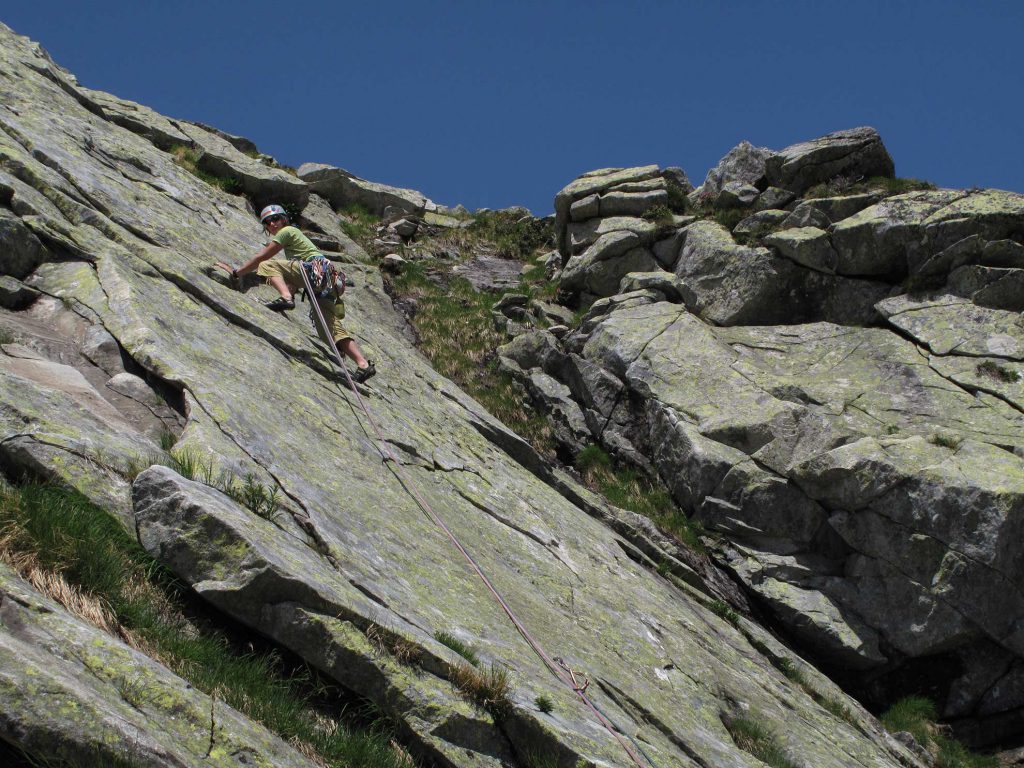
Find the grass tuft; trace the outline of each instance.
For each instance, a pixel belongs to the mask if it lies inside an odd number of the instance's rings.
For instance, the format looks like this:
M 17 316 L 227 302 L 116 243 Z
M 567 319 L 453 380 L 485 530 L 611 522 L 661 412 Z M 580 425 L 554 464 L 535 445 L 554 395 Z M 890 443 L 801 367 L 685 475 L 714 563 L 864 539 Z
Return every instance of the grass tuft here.
M 534 702 L 540 712 L 545 714 L 549 714 L 553 711 L 554 707 L 552 700 L 547 695 L 542 694 L 535 697 Z
M 976 365 L 976 372 L 980 375 L 999 381 L 1007 383 L 1014 383 L 1020 381 L 1021 377 L 1018 372 L 1003 366 L 991 360 L 986 360 Z
M 173 146 L 168 150 L 173 157 L 175 163 L 206 183 L 229 194 L 238 195 L 242 193 L 241 182 L 235 177 L 221 177 L 202 170 L 198 166 L 202 154 L 201 150 L 179 144 Z
M 734 719 L 725 723 L 727 729 L 737 747 L 749 753 L 773 768 L 798 768 L 786 753 L 773 732 L 763 722 L 747 717 Z
M 480 667 L 479 659 L 473 647 L 460 640 L 452 634 L 444 631 L 439 631 L 434 633 L 434 638 L 439 642 L 453 651 L 470 663 L 473 667 Z
M 934 722 L 937 717 L 937 711 L 933 702 L 926 698 L 918 696 L 909 696 L 897 701 L 882 715 L 880 719 L 884 727 L 891 732 L 909 732 L 921 746 L 927 746 L 930 740 Z
M 340 218 L 340 226 L 347 236 L 365 248 L 369 245 L 376 235 L 377 228 L 381 225 L 381 218 L 373 214 L 364 206 L 356 202 L 338 211 Z
M 954 450 L 958 449 L 963 442 L 963 438 L 945 433 L 934 433 L 929 437 L 929 442 L 937 446 L 948 448 Z
M 510 673 L 505 666 L 493 662 L 488 672 L 464 663 L 449 665 L 450 682 L 469 701 L 481 709 L 489 712 L 497 718 L 508 714 L 512 707 L 511 698 L 513 687 Z

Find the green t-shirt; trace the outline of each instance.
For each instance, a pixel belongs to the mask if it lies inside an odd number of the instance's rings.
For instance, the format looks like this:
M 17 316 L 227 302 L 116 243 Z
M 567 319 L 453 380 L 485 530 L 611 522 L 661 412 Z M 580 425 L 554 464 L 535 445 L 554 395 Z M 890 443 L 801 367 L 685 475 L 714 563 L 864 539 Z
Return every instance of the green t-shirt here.
M 317 247 L 295 226 L 290 225 L 282 228 L 273 238 L 273 242 L 280 244 L 283 248 L 286 258 L 291 259 L 310 260 L 319 254 Z

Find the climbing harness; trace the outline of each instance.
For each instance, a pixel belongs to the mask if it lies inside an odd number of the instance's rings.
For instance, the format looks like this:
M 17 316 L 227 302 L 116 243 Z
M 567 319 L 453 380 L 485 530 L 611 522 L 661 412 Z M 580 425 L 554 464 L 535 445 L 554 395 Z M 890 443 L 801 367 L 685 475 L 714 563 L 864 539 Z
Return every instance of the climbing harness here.
M 588 680 L 581 686 L 578 682 L 575 674 L 560 657 L 551 657 L 530 633 L 478 563 L 403 472 L 402 466 L 357 388 L 331 334 L 318 302 L 313 301 L 311 305 L 315 316 L 355 397 L 379 441 L 385 462 L 389 464 L 400 483 L 405 487 L 421 509 L 446 535 L 487 588 L 519 633 L 552 674 L 572 690 L 598 721 L 615 739 L 638 768 L 647 768 L 638 753 L 626 740 L 637 743 L 610 720 L 587 695 Z M 651 768 L 658 768 L 648 755 L 637 744 L 637 748 Z M 304 268 L 302 273 L 306 289 L 311 295 L 314 291 Z
M 332 297 L 336 302 L 345 291 L 346 279 L 344 272 L 338 270 L 334 263 L 322 255 L 318 255 L 301 263 L 301 267 L 304 274 L 304 281 L 307 293 L 316 297 L 322 301 Z

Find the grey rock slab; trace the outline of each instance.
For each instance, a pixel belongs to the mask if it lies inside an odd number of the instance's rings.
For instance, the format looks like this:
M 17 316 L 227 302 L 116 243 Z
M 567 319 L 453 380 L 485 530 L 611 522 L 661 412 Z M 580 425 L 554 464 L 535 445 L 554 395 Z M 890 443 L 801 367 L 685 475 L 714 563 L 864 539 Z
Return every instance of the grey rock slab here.
M 827 233 L 815 227 L 802 227 L 791 229 L 785 229 L 766 235 L 763 240 L 765 244 L 776 248 L 782 255 L 800 265 L 823 273 L 834 274 L 838 258 Z
M 894 176 L 894 165 L 876 130 L 869 127 L 861 127 L 831 133 L 813 140 L 795 144 L 772 154 L 766 159 L 765 172 L 769 184 L 800 193 L 814 185 L 840 175 L 869 178 L 876 176 Z
M 298 170 L 299 178 L 309 185 L 309 189 L 327 199 L 336 210 L 359 204 L 375 216 L 383 216 L 391 209 L 405 213 L 421 214 L 429 210 L 435 210 L 437 205 L 416 190 L 395 187 L 362 179 L 340 168 L 322 164 L 305 163 Z
M 583 174 L 557 193 L 554 199 L 556 243 L 557 249 L 566 256 L 570 255 L 567 227 L 570 220 L 570 208 L 574 202 L 602 192 L 624 183 L 639 182 L 655 179 L 659 176 L 659 168 L 655 165 L 633 168 L 613 168 L 599 169 Z
M 876 306 L 889 323 L 903 331 L 938 355 L 960 355 L 976 357 L 1000 357 L 1012 360 L 1024 360 L 1024 318 L 1017 312 L 980 307 L 961 297 L 948 294 L 941 294 L 928 298 L 914 298 L 903 295 L 881 301 Z
M 812 207 L 824 214 L 832 222 L 837 222 L 854 215 L 864 209 L 879 202 L 882 197 L 881 193 L 872 192 L 868 193 L 809 199 L 800 204 L 794 212 L 805 206 Z
M 255 764 L 309 768 L 315 764 L 274 734 L 218 699 L 202 693 L 155 661 L 69 613 L 63 607 L 38 592 L 5 565 L 0 565 L 0 708 L 4 713 L 0 736 L 38 761 L 74 762 L 87 757 L 97 764 L 126 764 L 150 767 L 177 765 L 250 766 Z
M 929 358 L 930 366 L 944 377 L 956 383 L 968 391 L 981 391 L 991 393 L 1005 400 L 1024 413 L 1024 361 L 1012 362 L 1002 358 L 976 358 L 951 355 L 943 356 L 934 355 Z
M 598 217 L 600 214 L 600 195 L 593 194 L 573 202 L 570 208 L 570 219 L 573 221 L 585 221 L 589 219 Z
M 476 290 L 510 290 L 518 287 L 520 283 L 522 266 L 520 262 L 488 256 L 480 256 L 470 261 L 464 262 L 458 265 L 453 269 L 453 273 L 468 280 Z
M 194 146 L 194 140 L 180 128 L 177 122 L 161 115 L 147 106 L 119 98 L 111 94 L 86 88 L 79 86 L 76 90 L 80 96 L 112 123 L 123 127 L 146 138 L 160 149 L 166 150 L 176 145 Z
M 800 203 L 783 221 L 780 226 L 784 229 L 793 228 L 815 227 L 824 230 L 829 229 L 832 223 L 827 214 L 811 203 Z

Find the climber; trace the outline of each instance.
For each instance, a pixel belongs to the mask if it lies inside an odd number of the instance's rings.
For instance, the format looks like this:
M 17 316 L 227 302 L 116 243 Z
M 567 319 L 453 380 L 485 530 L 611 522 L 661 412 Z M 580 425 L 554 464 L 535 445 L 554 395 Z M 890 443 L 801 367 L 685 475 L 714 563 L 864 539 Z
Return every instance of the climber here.
M 235 279 L 255 269 L 258 275 L 265 278 L 280 294 L 278 298 L 265 304 L 270 310 L 283 312 L 295 308 L 293 293 L 303 287 L 302 262 L 307 262 L 320 255 L 318 249 L 297 227 L 290 225 L 286 211 L 279 205 L 267 205 L 260 214 L 260 221 L 271 240 L 262 250 L 247 262 L 238 268 L 221 265 Z M 339 351 L 354 361 L 359 368 L 353 378 L 361 384 L 376 374 L 375 363 L 366 359 L 353 337 L 346 331 L 341 322 L 344 315 L 344 305 L 340 298 L 329 297 L 317 300 L 324 316 L 332 327 L 331 331 Z M 317 328 L 316 313 L 312 303 L 314 297 L 310 296 L 310 319 Z M 272 259 L 282 249 L 287 259 Z

